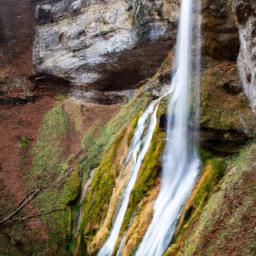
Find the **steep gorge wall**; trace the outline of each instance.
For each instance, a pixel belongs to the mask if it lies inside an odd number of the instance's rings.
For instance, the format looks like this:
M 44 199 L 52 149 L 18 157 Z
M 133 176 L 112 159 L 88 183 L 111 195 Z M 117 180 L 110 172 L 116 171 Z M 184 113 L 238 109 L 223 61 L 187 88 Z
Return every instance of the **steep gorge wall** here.
M 50 232 L 48 237 L 40 242 L 40 235 L 21 254 L 36 252 L 40 255 L 49 255 L 64 254 L 66 250 L 76 255 L 89 253 L 93 256 L 104 241 L 111 225 L 114 209 L 110 209 L 118 200 L 115 193 L 124 183 L 118 169 L 126 151 L 138 117 L 146 106 L 170 80 L 171 67 L 173 59 L 172 54 L 166 57 L 173 43 L 176 33 L 178 2 L 173 0 L 139 1 L 94 1 L 42 0 L 37 2 L 36 18 L 37 22 L 34 46 L 34 66 L 38 75 L 44 74 L 64 78 L 80 88 L 93 88 L 101 90 L 118 90 L 141 87 L 140 91 L 129 103 L 109 111 L 117 114 L 106 124 L 101 123 L 101 115 L 106 115 L 102 106 L 97 106 L 99 110 L 97 117 L 99 122 L 86 131 L 83 141 L 82 159 L 72 161 L 74 156 L 60 164 L 61 159 L 51 152 L 51 145 L 57 151 L 69 146 L 57 137 L 58 143 L 51 139 L 55 132 L 59 133 L 61 126 L 55 123 L 56 117 L 50 119 L 54 124 L 42 123 L 44 137 L 40 136 L 38 155 L 40 165 L 35 167 L 30 178 L 40 185 L 42 178 L 47 181 L 50 177 L 72 172 L 64 183 L 41 195 L 36 202 L 39 209 L 50 211 L 60 205 L 66 211 L 42 218 Z M 201 156 L 206 163 L 194 195 L 186 207 L 184 222 L 180 224 L 181 233 L 177 233 L 167 255 L 221 255 L 232 252 L 232 249 L 250 256 L 251 227 L 244 221 L 247 228 L 240 227 L 236 219 L 242 217 L 235 214 L 237 207 L 242 201 L 249 202 L 245 209 L 253 209 L 253 182 L 255 178 L 251 172 L 249 178 L 244 172 L 253 169 L 255 158 L 255 116 L 251 111 L 243 91 L 235 61 L 239 51 L 239 35 L 229 0 L 203 0 L 203 64 L 201 105 L 202 109 L 201 125 L 202 129 L 202 138 L 201 145 L 208 151 Z M 165 128 L 162 119 L 165 113 L 166 102 L 163 102 L 158 117 L 158 127 L 142 167 L 132 195 L 122 230 L 122 234 L 127 234 L 123 249 L 124 255 L 131 255 L 149 225 L 152 215 L 152 204 L 158 192 L 161 169 L 161 155 L 165 133 Z M 69 125 L 80 126 L 80 123 L 92 122 L 95 106 L 88 108 L 77 102 L 73 105 L 64 97 L 59 104 L 58 111 L 54 108 L 51 112 L 57 115 L 71 113 Z M 85 196 L 84 210 L 86 214 L 82 220 L 82 225 L 76 237 L 72 231 L 76 228 L 82 182 L 91 174 L 91 183 Z M 245 243 L 233 248 L 217 238 L 223 236 L 230 240 L 233 233 L 237 238 L 242 231 Z M 215 195 L 224 175 L 226 182 L 220 189 L 221 200 L 208 203 L 208 199 Z M 253 219 L 253 211 L 247 212 L 240 208 L 243 219 L 249 217 Z M 23 241 L 19 239 L 20 229 L 12 240 L 18 243 Z M 244 56 L 240 54 L 245 66 L 249 63 Z M 41 156 L 47 153 L 46 161 L 41 162 Z M 212 210 L 212 205 L 216 206 L 217 218 Z M 225 224 L 222 234 L 220 225 L 224 220 Z M 199 235 L 201 231 L 206 234 L 205 238 Z M 72 113 L 72 107 L 80 111 Z M 123 133 L 127 136 L 120 142 Z M 114 204 L 109 204 L 111 196 Z M 229 186 L 231 178 L 233 188 Z M 234 190 L 239 187 L 239 194 Z M 230 228 L 229 221 L 234 224 Z M 216 226 L 221 230 L 213 230 Z M 80 128 L 84 133 L 83 124 Z M 136 83 L 146 78 L 142 83 Z M 253 146 L 247 147 L 248 142 Z M 53 168 L 51 164 L 57 162 Z M 68 162 L 72 163 L 71 169 Z M 23 247 L 28 245 L 24 242 Z
M 34 45 L 34 65 L 37 73 L 49 74 L 69 80 L 74 85 L 88 87 L 104 90 L 120 90 L 134 87 L 137 82 L 153 75 L 166 56 L 171 46 L 170 40 L 175 38 L 175 25 L 177 21 L 177 1 L 127 1 L 123 0 L 115 1 L 89 1 L 77 0 L 75 1 L 38 1 L 36 9 L 36 18 L 37 24 Z

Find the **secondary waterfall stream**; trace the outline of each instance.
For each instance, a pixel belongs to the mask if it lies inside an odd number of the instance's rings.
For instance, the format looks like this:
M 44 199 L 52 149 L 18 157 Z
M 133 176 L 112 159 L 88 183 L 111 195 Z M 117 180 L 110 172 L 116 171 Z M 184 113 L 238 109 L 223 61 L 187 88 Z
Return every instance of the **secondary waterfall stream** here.
M 176 60 L 171 90 L 170 101 L 168 111 L 168 126 L 167 139 L 163 162 L 162 178 L 160 191 L 154 206 L 154 214 L 153 219 L 136 253 L 137 256 L 161 256 L 168 247 L 172 239 L 173 234 L 182 209 L 194 186 L 200 169 L 200 160 L 197 153 L 198 144 L 199 102 L 200 66 L 200 38 L 201 32 L 200 7 L 200 1 L 196 0 L 181 0 L 180 19 L 176 49 Z
M 102 256 L 111 255 L 114 251 L 115 247 L 118 237 L 123 221 L 128 205 L 131 193 L 136 181 L 142 162 L 149 148 L 153 135 L 157 122 L 157 111 L 160 100 L 160 98 L 151 102 L 139 120 L 129 149 L 128 154 L 124 163 L 128 163 L 131 159 L 133 162 L 130 177 L 127 185 L 120 199 L 119 205 L 120 205 L 109 236 L 107 240 L 99 252 L 97 256 Z

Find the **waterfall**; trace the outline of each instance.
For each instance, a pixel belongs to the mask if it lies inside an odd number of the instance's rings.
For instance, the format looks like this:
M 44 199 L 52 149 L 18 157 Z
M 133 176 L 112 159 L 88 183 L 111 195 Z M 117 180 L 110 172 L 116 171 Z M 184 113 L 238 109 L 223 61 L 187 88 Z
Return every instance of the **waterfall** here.
M 200 69 L 200 47 L 201 23 L 200 12 L 201 6 L 199 0 L 181 0 L 180 20 L 176 50 L 175 70 L 171 88 L 170 101 L 168 109 L 168 127 L 166 147 L 163 158 L 163 165 L 161 186 L 159 194 L 154 205 L 154 215 L 151 223 L 136 253 L 137 256 L 161 256 L 168 247 L 174 234 L 176 225 L 183 207 L 191 192 L 195 184 L 200 168 L 200 160 L 197 153 L 198 143 L 198 132 Z
M 151 102 L 139 120 L 124 164 L 127 164 L 131 159 L 133 162 L 130 177 L 125 189 L 120 199 L 118 212 L 112 226 L 109 237 L 99 252 L 97 256 L 104 256 L 113 254 L 118 237 L 129 202 L 130 196 L 136 181 L 142 162 L 149 148 L 157 122 L 157 111 L 160 99 L 158 99 Z

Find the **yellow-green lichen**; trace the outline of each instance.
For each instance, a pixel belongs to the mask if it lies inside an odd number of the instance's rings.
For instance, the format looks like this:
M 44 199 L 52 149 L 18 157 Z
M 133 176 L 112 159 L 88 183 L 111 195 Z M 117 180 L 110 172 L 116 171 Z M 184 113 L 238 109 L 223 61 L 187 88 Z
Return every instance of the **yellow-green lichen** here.
M 254 162 L 255 162 L 256 148 L 254 143 L 245 147 L 238 156 L 234 157 L 228 161 L 228 170 L 222 180 L 216 191 L 216 187 L 214 192 L 205 205 L 200 211 L 197 221 L 191 226 L 186 234 L 186 238 L 181 246 L 175 254 L 167 254 L 170 255 L 180 255 L 184 256 L 201 255 L 207 251 L 207 255 L 214 255 L 222 247 L 223 252 L 228 247 L 223 239 L 230 236 L 229 234 L 242 231 L 243 227 L 239 226 L 239 221 L 244 214 L 251 206 L 254 201 L 255 203 L 255 195 L 246 192 L 248 186 L 240 186 L 241 182 L 243 182 L 243 176 L 246 175 L 247 170 L 251 169 Z M 221 236 L 219 242 L 211 243 L 204 249 L 201 248 L 203 241 L 207 234 L 211 234 L 221 224 L 221 231 L 218 236 Z M 237 200 L 242 194 L 244 198 L 243 203 L 232 213 L 229 206 L 233 201 L 228 198 L 233 198 Z M 251 245 L 248 239 L 247 247 L 240 249 L 248 252 Z M 231 229 L 230 223 L 236 222 L 235 223 Z M 250 232 L 245 234 L 250 236 Z M 254 255 L 252 254 L 242 254 L 245 255 Z M 241 191 L 239 193 L 238 186 Z M 238 231 L 234 231 L 236 227 Z M 231 207 L 237 207 L 236 205 Z
M 32 166 L 30 173 L 31 177 L 30 183 L 34 184 L 37 186 L 40 184 L 44 184 L 57 175 L 59 175 L 59 165 L 61 161 L 61 158 L 65 148 L 65 142 L 64 140 L 67 135 L 69 126 L 67 116 L 60 105 L 51 110 L 44 116 L 43 120 L 37 139 L 36 143 L 33 149 L 32 156 L 33 157 Z
M 155 132 L 149 149 L 144 159 L 133 190 L 131 194 L 129 203 L 123 223 L 121 235 L 125 231 L 130 220 L 132 215 L 136 209 L 138 205 L 143 198 L 148 193 L 155 183 L 160 173 L 161 169 L 161 157 L 164 145 L 164 139 L 165 133 L 161 132 L 159 127 Z
M 119 112 L 103 127 L 96 125 L 90 131 L 86 133 L 84 139 L 83 138 L 84 157 L 80 164 L 82 169 L 85 171 L 90 171 L 98 166 L 102 158 L 104 153 L 109 149 L 119 136 L 125 132 L 139 112 L 143 110 L 149 101 L 149 96 L 145 94 L 140 94 L 132 100 L 127 104 L 123 106 Z
M 88 238 L 95 233 L 101 223 L 104 219 L 107 211 L 109 202 L 111 197 L 112 191 L 115 185 L 115 180 L 117 177 L 120 166 L 119 167 L 120 162 L 118 161 L 119 157 L 117 153 L 122 139 L 121 135 L 118 139 L 103 156 L 101 163 L 96 172 L 93 178 L 91 186 L 88 192 L 83 206 L 84 208 L 84 216 L 81 231 L 86 233 Z
M 224 174 L 226 169 L 226 162 L 222 159 L 215 158 L 206 161 L 203 168 L 200 176 L 201 176 L 190 197 L 185 206 L 178 225 L 177 228 L 176 233 L 173 239 L 172 243 L 170 247 L 165 255 L 167 256 L 176 255 L 180 248 L 184 242 L 184 234 L 187 230 L 191 228 L 194 220 L 196 219 L 202 208 L 205 204 L 212 193 L 216 190 L 218 186 L 218 182 L 220 181 Z

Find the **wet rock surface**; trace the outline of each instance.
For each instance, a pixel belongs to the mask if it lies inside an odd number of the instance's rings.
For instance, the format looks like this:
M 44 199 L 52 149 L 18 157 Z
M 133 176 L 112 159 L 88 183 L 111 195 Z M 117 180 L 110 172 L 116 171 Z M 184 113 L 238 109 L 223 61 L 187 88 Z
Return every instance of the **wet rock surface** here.
M 237 27 L 231 10 L 231 6 L 229 2 L 224 0 L 202 0 L 202 14 L 203 18 L 202 22 L 203 42 L 202 48 L 204 56 L 209 56 L 215 59 L 220 60 L 228 59 L 229 60 L 235 61 L 237 57 L 239 49 L 239 37 Z

